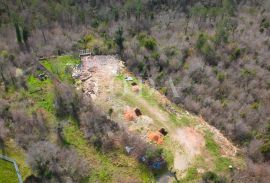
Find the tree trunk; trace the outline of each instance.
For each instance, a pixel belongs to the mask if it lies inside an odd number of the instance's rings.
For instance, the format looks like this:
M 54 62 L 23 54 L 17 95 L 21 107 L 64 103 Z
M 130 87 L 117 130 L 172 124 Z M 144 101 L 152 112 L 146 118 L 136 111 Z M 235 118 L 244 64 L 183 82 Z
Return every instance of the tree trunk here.
M 187 17 L 186 25 L 185 30 L 185 34 L 186 36 L 187 32 L 189 24 L 189 17 Z
M 47 40 L 44 32 L 42 28 L 41 30 L 44 41 L 44 43 L 47 43 Z

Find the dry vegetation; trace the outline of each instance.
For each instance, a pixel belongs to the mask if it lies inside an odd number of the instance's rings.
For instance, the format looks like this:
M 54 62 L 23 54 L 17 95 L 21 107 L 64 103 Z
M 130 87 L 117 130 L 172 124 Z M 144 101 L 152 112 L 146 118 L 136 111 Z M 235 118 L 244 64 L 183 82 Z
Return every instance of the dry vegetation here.
M 114 137 L 105 134 L 118 131 L 125 140 L 125 129 L 121 129 L 115 122 L 109 120 L 89 103 L 85 105 L 81 94 L 74 91 L 67 81 L 60 81 L 66 78 L 65 74 L 56 81 L 51 79 L 42 84 L 37 81 L 36 76 L 43 71 L 41 66 L 37 63 L 38 57 L 58 55 L 65 53 L 77 53 L 81 49 L 87 49 L 97 54 L 107 54 L 118 53 L 123 57 L 128 68 L 144 80 L 154 80 L 154 86 L 176 103 L 197 114 L 201 114 L 205 120 L 219 129 L 241 147 L 245 152 L 247 156 L 248 167 L 246 171 L 235 173 L 235 179 L 244 182 L 267 182 L 269 174 L 270 145 L 269 130 L 270 65 L 269 61 L 270 7 L 268 0 L 229 0 L 215 1 L 209 0 L 201 1 L 197 0 L 187 1 L 166 0 L 90 1 L 75 1 L 71 0 L 55 1 L 1 0 L 0 6 L 0 147 L 5 154 L 5 142 L 10 138 L 14 139 L 19 147 L 28 153 L 37 154 L 35 146 L 54 148 L 48 155 L 48 163 L 53 152 L 59 160 L 59 167 L 50 167 L 49 162 L 46 170 L 39 170 L 40 166 L 29 162 L 32 169 L 41 178 L 62 180 L 67 175 L 68 179 L 76 182 L 85 176 L 84 172 L 80 175 L 73 176 L 75 172 L 85 167 L 75 165 L 73 170 L 62 170 L 60 166 L 72 166 L 62 156 L 70 156 L 78 162 L 82 160 L 72 149 L 61 145 L 65 143 L 60 127 L 56 136 L 61 139 L 55 144 L 55 131 L 57 124 L 69 118 L 75 121 L 90 142 L 103 151 L 115 148 Z M 206 181 L 216 176 L 209 174 L 203 179 Z M 174 91 L 171 87 L 172 81 L 176 87 Z

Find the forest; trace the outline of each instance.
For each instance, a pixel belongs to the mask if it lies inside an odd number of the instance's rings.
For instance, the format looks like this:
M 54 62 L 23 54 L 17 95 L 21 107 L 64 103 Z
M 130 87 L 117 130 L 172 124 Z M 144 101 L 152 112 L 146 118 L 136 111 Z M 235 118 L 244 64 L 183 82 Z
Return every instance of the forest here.
M 39 1 L 35 0 L 0 0 L 0 148 L 5 155 L 5 146 L 10 143 L 7 139 L 13 138 L 17 145 L 26 152 L 28 162 L 37 182 L 83 182 L 87 176 L 88 166 L 75 150 L 66 146 L 66 139 L 62 137 L 69 120 L 78 127 L 89 142 L 102 152 L 107 152 L 117 148 L 114 138 L 120 138 L 122 146 L 141 140 L 133 136 L 127 135 L 127 130 L 105 116 L 102 111 L 92 104 L 91 99 L 85 102 L 81 93 L 72 88 L 73 80 L 65 77 L 51 81 L 47 79 L 46 87 L 50 92 L 43 96 L 43 100 L 34 103 L 40 97 L 36 93 L 38 81 L 31 76 L 43 70 L 39 60 L 45 57 L 67 55 L 78 55 L 82 50 L 98 55 L 119 55 L 128 69 L 144 82 L 148 82 L 161 93 L 167 96 L 172 102 L 196 115 L 200 116 L 223 133 L 228 138 L 234 142 L 243 152 L 247 167 L 234 175 L 236 182 L 269 182 L 270 168 L 270 65 L 269 57 L 270 43 L 270 1 L 266 0 L 56 0 Z M 154 156 L 160 156 L 160 150 L 141 141 L 135 158 L 148 151 Z M 58 121 L 54 127 L 49 121 Z M 114 135 L 108 137 L 109 132 Z

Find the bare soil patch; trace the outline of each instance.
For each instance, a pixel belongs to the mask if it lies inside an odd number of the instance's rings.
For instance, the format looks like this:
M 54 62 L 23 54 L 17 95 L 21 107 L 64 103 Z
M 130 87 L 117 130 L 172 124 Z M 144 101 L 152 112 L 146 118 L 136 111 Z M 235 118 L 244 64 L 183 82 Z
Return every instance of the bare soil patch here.
M 205 145 L 205 143 L 203 135 L 198 132 L 193 128 L 189 127 L 184 127 L 186 128 L 178 128 L 175 132 L 173 138 L 177 141 L 184 147 L 185 153 L 180 154 L 179 152 L 175 152 L 174 159 L 174 168 L 180 171 L 182 171 L 188 168 L 189 165 L 192 161 L 196 155 L 200 155 L 201 154 L 201 150 Z

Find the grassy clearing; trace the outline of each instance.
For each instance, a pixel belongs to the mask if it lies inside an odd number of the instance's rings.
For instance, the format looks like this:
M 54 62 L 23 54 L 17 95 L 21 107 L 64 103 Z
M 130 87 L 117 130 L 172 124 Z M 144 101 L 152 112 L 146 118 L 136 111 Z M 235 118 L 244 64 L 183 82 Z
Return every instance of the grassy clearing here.
M 32 75 L 28 77 L 27 81 L 29 89 L 29 91 L 24 94 L 29 98 L 34 99 L 32 100 L 36 101 L 36 107 L 38 108 L 42 108 L 52 113 L 54 110 L 53 104 L 54 100 L 53 87 L 52 81 L 48 78 L 47 80 L 43 81 L 41 81 L 37 78 Z
M 15 168 L 14 168 L 13 164 L 7 161 L 0 159 L 0 183 L 6 183 L 4 182 L 13 183 L 18 183 L 18 180 Z
M 104 154 L 98 152 L 84 137 L 84 135 L 74 121 L 64 127 L 64 132 L 67 144 L 68 144 L 75 148 L 84 159 L 89 162 L 92 169 L 87 180 L 83 183 L 94 182 L 118 182 L 123 178 L 128 181 L 139 180 L 143 182 L 155 182 L 154 175 L 144 166 L 138 163 L 137 161 L 130 157 L 126 156 L 124 152 L 120 150 Z M 155 124 L 163 126 L 164 122 L 173 128 L 195 125 L 195 118 L 185 114 L 176 106 L 172 106 L 176 110 L 176 114 L 169 111 L 160 103 L 154 90 L 147 86 L 142 84 L 135 78 L 133 80 L 143 87 L 139 96 L 131 91 L 131 87 L 130 83 L 124 80 L 124 75 L 120 75 L 116 77 L 120 84 L 128 86 L 128 91 L 123 95 L 122 91 L 115 95 L 119 100 L 125 104 L 134 107 L 139 107 L 143 112 L 154 120 Z M 49 112 L 53 117 L 54 115 L 52 87 L 53 85 L 50 79 L 42 82 L 32 76 L 29 76 L 28 81 L 30 91 L 34 91 L 41 88 L 44 90 L 28 95 L 32 97 L 36 103 L 36 108 L 42 108 Z M 79 59 L 69 56 L 63 56 L 55 59 L 43 61 L 43 65 L 63 81 L 71 83 L 75 83 L 69 70 L 71 65 L 75 65 L 80 63 Z M 220 148 L 216 142 L 212 139 L 212 134 L 205 132 L 206 148 L 213 159 L 213 170 L 222 172 L 227 169 L 232 160 L 220 156 Z M 172 142 L 170 138 L 166 137 L 164 144 L 160 146 L 163 150 L 164 156 L 170 167 L 173 163 L 173 153 L 175 149 L 181 149 L 182 147 L 176 147 L 174 142 Z M 205 167 L 200 163 L 195 163 L 186 171 L 186 175 L 183 179 L 183 182 L 196 182 L 199 178 L 198 167 Z M 155 109 L 167 115 L 162 115 L 166 121 L 163 121 L 153 113 L 152 109 Z M 151 110 L 144 104 L 148 103 L 151 106 Z
M 73 121 L 64 127 L 64 132 L 66 144 L 71 146 L 75 148 L 78 152 L 89 164 L 92 170 L 89 174 L 88 178 L 83 183 L 92 182 L 119 182 L 118 178 L 124 179 L 137 180 L 141 180 L 144 182 L 154 182 L 154 177 L 152 173 L 142 165 L 137 162 L 132 158 L 127 156 L 121 151 L 117 151 L 104 154 L 99 152 L 91 145 L 88 142 L 84 137 L 84 135 L 77 125 L 72 119 L 68 121 Z M 74 83 L 74 80 L 71 76 L 71 67 L 80 63 L 80 60 L 70 56 L 62 56 L 55 59 L 49 60 L 44 61 L 43 64 L 47 69 L 53 73 L 62 81 L 70 83 Z M 40 87 L 41 83 L 32 78 L 30 84 L 34 86 Z M 53 107 L 53 103 L 48 102 L 49 106 Z M 50 96 L 46 97 L 50 102 Z M 51 88 L 50 87 L 46 87 L 47 91 Z M 43 83 L 46 85 L 50 85 L 50 83 Z M 49 110 L 49 112 L 54 111 L 54 110 Z M 50 108 L 46 108 L 47 111 Z M 53 95 L 52 100 L 53 102 Z
M 170 119 L 174 124 L 175 125 L 178 127 L 190 126 L 194 121 L 194 120 L 189 117 L 182 115 L 179 117 L 178 116 L 174 114 L 170 114 L 169 117 L 170 115 Z
M 74 83 L 74 79 L 72 77 L 71 73 L 72 67 L 76 66 L 76 65 L 80 64 L 80 60 L 79 59 L 72 56 L 60 56 L 54 59 L 48 60 L 43 61 L 43 66 L 58 77 L 61 81 L 64 81 L 72 84 Z

